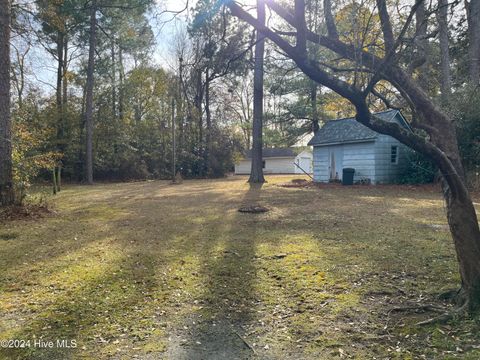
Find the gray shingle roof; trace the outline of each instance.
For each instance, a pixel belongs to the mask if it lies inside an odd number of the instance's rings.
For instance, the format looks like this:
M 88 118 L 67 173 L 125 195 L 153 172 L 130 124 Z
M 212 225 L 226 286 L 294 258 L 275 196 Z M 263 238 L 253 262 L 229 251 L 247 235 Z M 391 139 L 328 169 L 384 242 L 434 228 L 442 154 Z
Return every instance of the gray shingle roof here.
M 358 122 L 353 118 L 346 118 L 344 119 L 332 120 L 327 122 L 323 127 L 319 129 L 312 139 L 309 141 L 308 145 L 324 145 L 338 143 L 349 143 L 373 140 L 377 137 L 378 133 L 372 130 Z M 388 121 L 393 121 L 399 110 L 388 110 L 374 114 L 383 120 Z
M 296 157 L 298 153 L 298 149 L 292 148 L 264 148 L 262 151 L 263 158 L 276 157 Z M 249 150 L 245 153 L 247 158 L 251 158 L 251 150 Z

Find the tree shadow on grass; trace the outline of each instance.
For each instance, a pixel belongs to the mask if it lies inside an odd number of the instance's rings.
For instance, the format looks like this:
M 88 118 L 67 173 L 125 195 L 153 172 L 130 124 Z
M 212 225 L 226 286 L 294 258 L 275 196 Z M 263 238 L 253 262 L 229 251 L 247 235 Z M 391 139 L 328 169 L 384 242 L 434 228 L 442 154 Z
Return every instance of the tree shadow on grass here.
M 217 247 L 218 251 L 212 252 L 208 250 L 201 252 L 205 256 L 202 260 L 204 266 L 203 270 L 206 281 L 202 296 L 197 301 L 201 309 L 184 320 L 184 329 L 173 334 L 171 346 L 167 353 L 171 359 L 249 359 L 255 357 L 255 351 L 251 344 L 246 340 L 245 331 L 245 326 L 255 321 L 256 291 L 255 293 L 256 269 L 254 265 L 257 217 L 263 215 L 257 214 L 243 214 L 235 211 L 225 215 L 226 231 L 214 240 L 215 244 L 207 244 L 209 248 Z M 250 184 L 249 189 L 240 202 L 236 203 L 237 207 L 258 203 L 261 197 L 262 184 Z
M 102 268 L 95 275 L 81 283 L 77 288 L 66 291 L 52 290 L 55 294 L 32 313 L 23 315 L 32 318 L 11 329 L 9 333 L 10 337 L 16 339 L 41 339 L 45 342 L 50 341 L 54 342 L 53 348 L 33 346 L 23 349 L 2 349 L 0 357 L 24 359 L 66 359 L 75 358 L 79 350 L 84 354 L 94 357 L 99 354 L 99 348 L 91 349 L 91 343 L 85 344 L 85 339 L 100 344 L 101 353 L 105 356 L 123 345 L 122 341 L 127 339 L 118 336 L 123 333 L 128 333 L 128 340 L 139 341 L 143 340 L 144 333 L 152 322 L 151 313 L 152 308 L 145 305 L 153 301 L 153 294 L 157 285 L 153 279 L 154 267 L 154 259 L 143 253 L 131 252 Z M 78 348 L 64 348 L 57 346 L 56 340 L 76 340 Z M 115 340 L 119 341 L 119 345 L 113 345 Z

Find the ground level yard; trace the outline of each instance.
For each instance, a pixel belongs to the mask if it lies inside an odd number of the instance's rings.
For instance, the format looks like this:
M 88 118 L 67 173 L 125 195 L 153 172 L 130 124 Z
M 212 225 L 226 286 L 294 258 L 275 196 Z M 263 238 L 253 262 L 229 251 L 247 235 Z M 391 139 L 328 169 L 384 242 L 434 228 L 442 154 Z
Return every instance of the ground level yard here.
M 68 187 L 52 201 L 55 213 L 38 220 L 18 220 L 0 225 L 0 339 L 77 340 L 76 349 L 31 347 L 22 349 L 0 349 L 0 359 L 316 359 L 353 358 L 357 359 L 480 358 L 480 325 L 477 319 L 420 328 L 415 323 L 436 314 L 417 310 L 418 305 L 441 304 L 436 295 L 458 285 L 457 268 L 439 189 L 378 186 L 287 188 L 277 186 L 293 177 L 268 177 L 263 188 L 250 188 L 244 176 L 212 181 L 201 180 L 175 185 L 160 181 Z M 241 214 L 236 209 L 250 203 L 259 203 L 272 209 L 265 214 Z

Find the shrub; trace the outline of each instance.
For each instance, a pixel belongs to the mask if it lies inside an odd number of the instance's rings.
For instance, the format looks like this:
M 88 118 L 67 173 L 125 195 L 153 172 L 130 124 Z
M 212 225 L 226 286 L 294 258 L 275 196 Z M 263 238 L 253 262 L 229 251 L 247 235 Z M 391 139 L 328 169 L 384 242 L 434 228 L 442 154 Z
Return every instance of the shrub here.
M 43 145 L 43 139 L 48 138 L 48 130 L 34 129 L 23 123 L 14 122 L 13 127 L 13 147 L 12 151 L 13 169 L 13 177 L 16 203 L 19 205 L 23 203 L 32 180 L 37 177 L 41 170 L 52 169 L 60 159 L 60 154 L 50 151 L 44 152 L 40 151 Z
M 410 149 L 407 153 L 407 163 L 405 167 L 401 173 L 399 177 L 399 184 L 421 184 L 430 183 L 434 182 L 437 172 L 437 169 L 435 165 L 422 155 Z

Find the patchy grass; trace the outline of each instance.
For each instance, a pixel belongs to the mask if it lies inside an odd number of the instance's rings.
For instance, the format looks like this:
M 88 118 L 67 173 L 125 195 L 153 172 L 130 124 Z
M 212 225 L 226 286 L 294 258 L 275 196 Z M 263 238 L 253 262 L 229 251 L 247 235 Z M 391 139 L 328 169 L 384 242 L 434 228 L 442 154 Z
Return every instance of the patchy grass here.
M 476 359 L 480 357 L 480 322 L 474 319 L 420 328 L 414 324 L 435 314 L 414 310 L 421 304 L 440 305 L 437 294 L 459 285 L 456 262 L 439 191 L 429 187 L 360 186 L 278 187 L 291 177 L 270 177 L 263 187 L 249 187 L 244 176 L 212 181 L 188 181 L 175 186 L 159 181 L 89 186 L 68 186 L 56 197 L 51 199 L 56 212 L 42 219 L 19 219 L 0 224 L 0 339 L 30 339 L 32 346 L 21 349 L 0 349 L 0 359 L 131 359 L 134 355 L 143 359 L 245 358 L 320 359 L 345 358 L 368 359 L 378 358 L 407 359 L 457 358 Z M 54 342 L 58 339 L 77 340 L 77 348 L 41 348 L 33 346 L 34 339 Z M 270 212 L 244 215 L 236 210 L 250 204 L 265 206 Z

